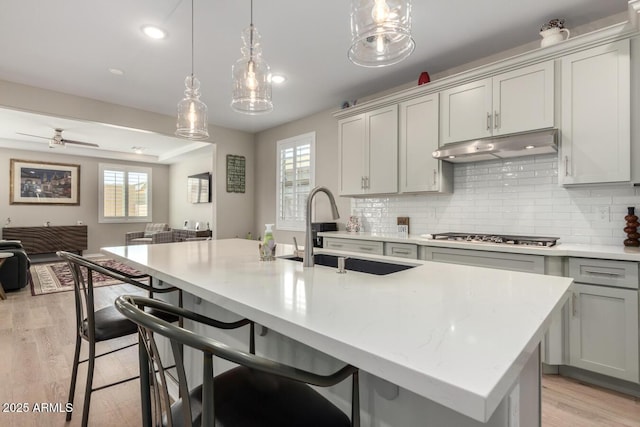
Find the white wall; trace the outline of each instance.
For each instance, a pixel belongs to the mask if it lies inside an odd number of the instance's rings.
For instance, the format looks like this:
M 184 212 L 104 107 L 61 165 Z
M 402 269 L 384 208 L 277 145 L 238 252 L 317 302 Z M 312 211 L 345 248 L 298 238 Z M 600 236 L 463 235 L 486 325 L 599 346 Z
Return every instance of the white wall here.
M 0 224 L 4 226 L 7 217 L 11 217 L 11 226 L 39 226 L 48 221 L 53 225 L 74 225 L 80 219 L 88 228 L 88 249 L 85 253 L 98 253 L 100 247 L 125 245 L 125 232 L 142 230 L 145 224 L 98 224 L 98 163 L 110 161 L 103 159 L 75 156 L 53 153 L 44 153 L 0 148 L 0 218 Z M 19 159 L 35 161 L 42 161 L 80 165 L 80 205 L 72 206 L 10 205 L 9 180 L 10 159 Z M 169 165 L 160 165 L 140 164 L 152 168 L 153 190 L 152 194 L 153 222 L 169 222 Z M 121 164 L 137 164 L 132 162 L 117 161 Z
M 277 168 L 276 145 L 277 141 L 310 132 L 316 132 L 315 153 L 316 153 L 315 184 L 328 187 L 333 193 L 336 199 L 341 217 L 338 221 L 344 229 L 350 209 L 349 198 L 338 198 L 338 134 L 337 123 L 330 110 L 322 112 L 260 133 L 256 136 L 256 157 L 257 161 L 256 170 L 256 204 L 255 231 L 254 236 L 263 235 L 265 223 L 276 223 L 276 176 Z M 323 194 L 317 196 L 313 217 L 314 221 L 333 221 L 327 197 Z M 276 241 L 291 243 L 294 235 L 302 246 L 304 239 L 304 233 L 279 230 L 275 229 L 274 234 Z
M 214 174 L 217 172 L 214 168 L 214 146 L 211 145 L 191 153 L 183 158 L 180 162 L 171 165 L 169 174 L 171 201 L 169 208 L 170 226 L 173 228 L 183 228 L 184 220 L 191 220 L 194 224 L 197 220 L 201 225 L 201 229 L 205 229 L 207 222 L 212 228 L 214 225 L 214 202 L 193 204 L 188 201 L 187 196 L 187 178 L 191 175 L 208 172 Z
M 254 136 L 247 133 L 218 128 L 212 136 L 215 143 L 215 167 L 216 173 L 214 177 L 214 213 L 215 221 L 214 238 L 222 239 L 224 238 L 243 237 L 253 229 L 255 218 L 256 174 L 256 154 Z M 246 157 L 245 193 L 230 193 L 226 191 L 226 155 L 237 155 Z

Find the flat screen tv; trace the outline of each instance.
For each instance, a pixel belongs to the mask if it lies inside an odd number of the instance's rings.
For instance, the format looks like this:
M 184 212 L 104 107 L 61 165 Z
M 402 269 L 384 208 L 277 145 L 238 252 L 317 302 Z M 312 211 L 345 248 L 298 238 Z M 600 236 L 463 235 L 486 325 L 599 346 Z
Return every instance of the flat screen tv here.
M 188 176 L 188 183 L 187 196 L 190 203 L 211 203 L 211 174 L 207 172 Z

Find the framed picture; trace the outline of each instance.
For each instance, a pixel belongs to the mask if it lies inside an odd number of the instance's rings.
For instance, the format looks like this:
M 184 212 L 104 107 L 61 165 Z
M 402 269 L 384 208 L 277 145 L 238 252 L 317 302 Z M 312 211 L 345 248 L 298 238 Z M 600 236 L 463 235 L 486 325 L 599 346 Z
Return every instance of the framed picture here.
M 227 155 L 226 158 L 227 163 L 226 172 L 226 191 L 229 193 L 245 193 L 245 177 L 246 159 L 244 156 L 234 155 Z
M 80 165 L 10 159 L 10 204 L 67 205 L 80 205 Z

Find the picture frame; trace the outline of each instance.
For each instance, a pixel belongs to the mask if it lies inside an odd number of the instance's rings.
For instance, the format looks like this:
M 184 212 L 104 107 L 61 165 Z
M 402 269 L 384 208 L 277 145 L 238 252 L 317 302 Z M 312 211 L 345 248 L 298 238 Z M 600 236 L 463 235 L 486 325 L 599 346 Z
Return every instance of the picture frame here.
M 226 191 L 229 193 L 245 193 L 245 188 L 246 160 L 245 156 L 233 155 L 226 155 Z
M 80 165 L 16 159 L 10 159 L 10 205 L 80 205 Z

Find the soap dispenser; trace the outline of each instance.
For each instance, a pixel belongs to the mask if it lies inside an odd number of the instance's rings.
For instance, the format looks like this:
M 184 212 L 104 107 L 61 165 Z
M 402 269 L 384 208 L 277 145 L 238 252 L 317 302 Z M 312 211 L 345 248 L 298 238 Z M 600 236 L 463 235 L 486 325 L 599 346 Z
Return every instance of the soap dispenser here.
M 264 234 L 262 247 L 263 257 L 266 259 L 274 258 L 275 254 L 275 250 L 276 244 L 273 235 L 273 231 L 272 231 L 274 224 L 265 224 L 265 230 Z

